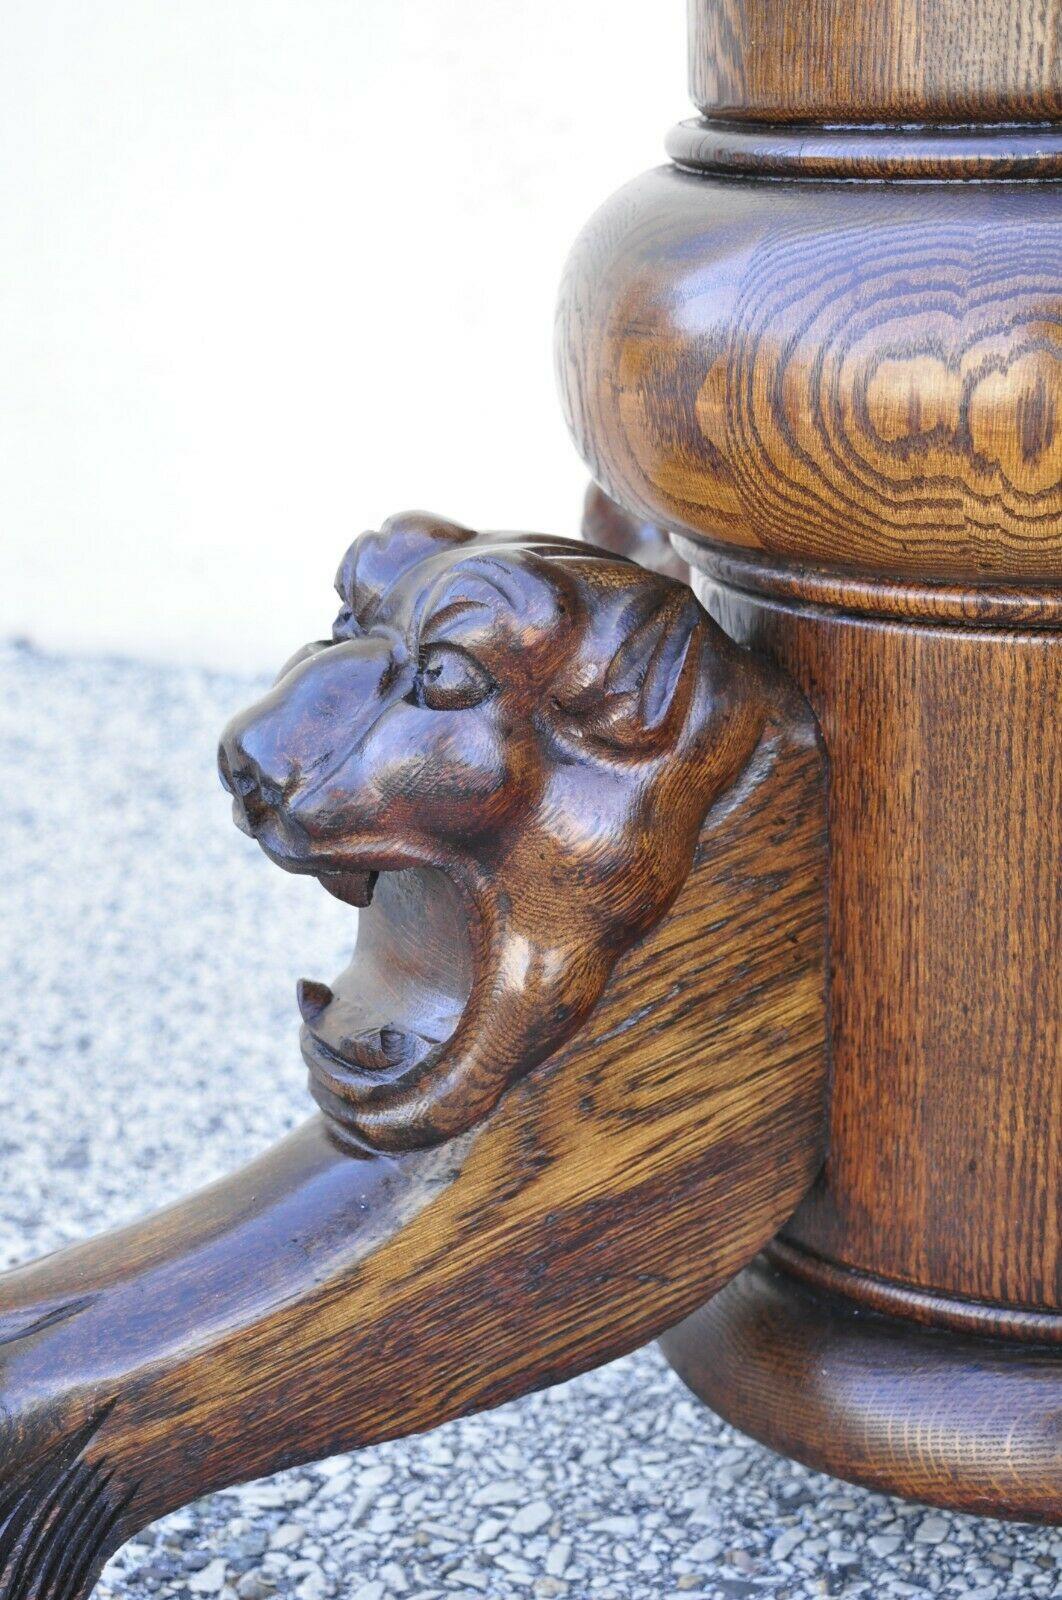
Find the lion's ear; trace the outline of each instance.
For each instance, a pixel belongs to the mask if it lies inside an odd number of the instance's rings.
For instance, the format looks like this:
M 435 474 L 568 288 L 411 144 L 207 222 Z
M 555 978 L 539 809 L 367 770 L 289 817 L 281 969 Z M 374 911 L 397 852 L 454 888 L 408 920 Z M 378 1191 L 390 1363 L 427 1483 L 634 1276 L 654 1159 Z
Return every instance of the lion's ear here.
M 687 712 L 701 653 L 704 632 L 701 608 L 689 590 L 676 584 L 663 601 L 633 626 L 616 651 L 606 671 L 599 700 L 591 719 L 593 735 L 632 753 L 643 747 L 648 752 L 678 737 L 678 726 Z
M 390 517 L 377 532 L 362 533 L 350 546 L 337 572 L 335 586 L 347 612 L 362 621 L 402 574 L 423 560 L 445 548 L 466 543 L 476 537 L 473 530 L 429 513 L 412 511 Z

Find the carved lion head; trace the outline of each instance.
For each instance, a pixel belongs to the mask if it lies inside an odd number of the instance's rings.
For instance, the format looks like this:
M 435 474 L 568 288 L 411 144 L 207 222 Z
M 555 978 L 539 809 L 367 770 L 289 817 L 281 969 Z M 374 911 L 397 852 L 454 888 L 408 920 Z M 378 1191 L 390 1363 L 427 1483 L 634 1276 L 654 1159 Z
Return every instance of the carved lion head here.
M 309 645 L 287 664 L 271 691 L 225 729 L 218 762 L 238 823 L 280 867 L 315 877 L 339 898 L 366 907 L 352 966 L 332 985 L 302 984 L 303 1045 L 317 1101 L 352 1139 L 382 1150 L 430 1145 L 479 1123 L 513 1082 L 552 1055 L 587 1019 L 619 957 L 664 915 L 689 872 L 702 819 L 715 796 L 733 780 L 759 734 L 750 660 L 717 630 L 686 586 L 580 543 L 522 535 L 482 535 L 426 515 L 409 513 L 354 541 L 337 575 L 341 603 L 330 641 Z

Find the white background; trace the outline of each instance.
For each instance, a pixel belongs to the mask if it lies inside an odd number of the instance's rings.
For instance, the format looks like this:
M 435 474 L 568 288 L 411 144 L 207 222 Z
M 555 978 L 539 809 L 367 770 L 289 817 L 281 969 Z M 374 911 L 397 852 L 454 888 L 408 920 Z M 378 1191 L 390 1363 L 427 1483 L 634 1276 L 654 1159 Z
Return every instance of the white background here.
M 267 669 L 331 620 L 331 576 L 351 535 L 397 509 L 422 505 L 476 526 L 575 531 L 586 474 L 567 438 L 555 396 L 551 350 L 554 295 L 568 247 L 591 212 L 620 184 L 663 159 L 662 137 L 686 106 L 684 15 L 677 0 L 242 0 L 6 0 L 0 63 L 0 636 L 23 634 L 42 646 Z

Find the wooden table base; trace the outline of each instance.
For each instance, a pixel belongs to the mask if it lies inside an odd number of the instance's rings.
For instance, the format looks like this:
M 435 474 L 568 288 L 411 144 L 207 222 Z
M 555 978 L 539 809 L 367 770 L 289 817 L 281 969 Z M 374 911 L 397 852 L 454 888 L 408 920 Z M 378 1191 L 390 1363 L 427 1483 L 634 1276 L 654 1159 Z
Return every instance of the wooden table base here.
M 691 561 L 693 587 L 731 636 L 785 666 L 814 705 L 829 758 L 831 1069 L 826 1162 L 816 1184 L 760 1259 L 661 1342 L 682 1378 L 722 1416 L 785 1454 L 864 1485 L 966 1511 L 1049 1522 L 1062 1516 L 1062 1318 L 1059 1275 L 1062 798 L 1062 632 L 1056 625 L 1057 592 L 970 590 L 823 575 L 676 537 L 673 554 Z M 661 563 L 644 520 L 602 507 L 599 490 L 587 502 L 597 532 Z
M 691 82 L 701 118 L 675 129 L 667 147 L 675 165 L 645 173 L 600 209 L 573 250 L 561 293 L 557 354 L 568 424 L 594 478 L 586 528 L 655 568 L 680 557 L 702 602 L 728 635 L 788 674 L 814 709 L 827 755 L 829 798 L 829 1084 L 826 1159 L 817 1180 L 764 1256 L 663 1341 L 681 1375 L 721 1414 L 777 1448 L 851 1480 L 948 1506 L 1006 1516 L 1062 1520 L 1062 7 L 1023 0 L 811 1 L 691 0 Z
M 720 1412 L 777 1448 L 852 1480 L 968 1511 L 1062 1521 L 1062 98 L 1059 0 L 691 0 L 692 82 L 702 120 L 672 136 L 673 166 L 648 173 L 600 210 L 573 251 L 558 307 L 558 362 L 568 422 L 597 485 L 586 508 L 590 538 L 635 559 L 540 535 L 486 534 L 415 512 L 355 541 L 341 565 L 332 637 L 307 645 L 223 735 L 218 764 L 238 823 L 276 863 L 364 910 L 353 960 L 336 980 L 301 984 L 302 1046 L 320 1116 L 247 1171 L 156 1217 L 0 1277 L 0 1600 L 79 1600 L 121 1538 L 182 1501 L 241 1478 L 420 1429 L 580 1372 L 660 1334 L 680 1373 Z
M 924 583 L 824 582 L 783 563 L 729 556 L 694 540 L 677 540 L 708 609 L 734 637 L 785 665 L 816 710 L 830 762 L 831 1085 L 827 1155 L 822 1175 L 770 1250 L 772 1267 L 757 1266 L 671 1337 L 665 1345 L 689 1383 L 730 1420 L 787 1453 L 858 1482 L 958 1509 L 1029 1519 L 1062 1515 L 1062 813 L 1062 632 L 1055 624 L 1059 592 L 1017 588 L 1000 598 L 968 586 L 965 600 Z M 1022 626 L 1007 609 L 1020 599 Z
M 996 1338 L 867 1312 L 857 1302 L 810 1288 L 764 1256 L 661 1341 L 669 1360 L 690 1388 L 728 1421 L 775 1449 L 820 1470 L 886 1492 L 962 1511 L 1033 1521 L 1057 1521 L 1062 1500 L 1062 1420 L 1059 1346 Z

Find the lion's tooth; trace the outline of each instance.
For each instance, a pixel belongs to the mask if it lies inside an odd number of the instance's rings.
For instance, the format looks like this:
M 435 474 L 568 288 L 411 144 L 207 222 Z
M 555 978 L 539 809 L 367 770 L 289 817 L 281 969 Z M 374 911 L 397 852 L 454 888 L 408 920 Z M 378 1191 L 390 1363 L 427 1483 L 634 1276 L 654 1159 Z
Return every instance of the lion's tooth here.
M 329 893 L 348 904 L 360 909 L 368 906 L 371 902 L 377 878 L 378 872 L 370 870 L 351 870 L 344 872 L 321 873 L 319 880 Z
M 308 979 L 299 979 L 296 986 L 297 1001 L 301 1015 L 307 1026 L 312 1026 L 319 1018 L 334 998 L 333 993 L 327 984 Z

